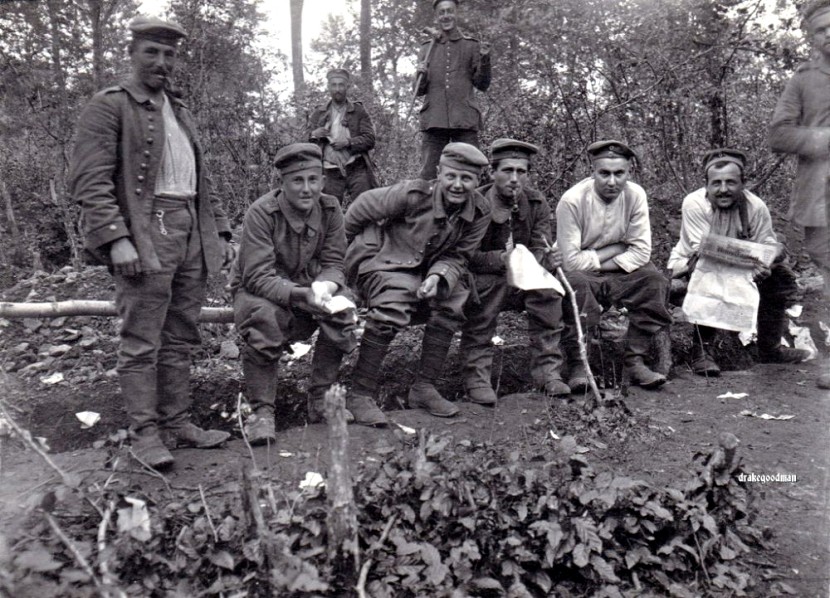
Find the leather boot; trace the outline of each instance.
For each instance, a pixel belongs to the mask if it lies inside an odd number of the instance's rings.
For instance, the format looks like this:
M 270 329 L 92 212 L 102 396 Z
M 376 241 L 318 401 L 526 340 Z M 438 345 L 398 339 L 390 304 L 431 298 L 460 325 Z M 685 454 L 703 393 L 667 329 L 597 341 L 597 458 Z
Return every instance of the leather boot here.
M 190 392 L 190 366 L 189 359 L 183 364 L 172 365 L 159 363 L 157 369 L 160 420 L 159 427 L 160 438 L 168 449 L 187 447 L 206 449 L 217 447 L 230 438 L 230 433 L 219 430 L 204 430 L 189 421 L 189 410 L 192 403 Z
M 536 387 L 549 397 L 565 396 L 571 393 L 570 386 L 565 384 L 562 380 L 562 369 L 564 361 L 560 343 L 561 324 L 557 329 L 548 327 L 537 321 L 528 314 L 528 333 L 531 349 L 531 370 L 532 378 Z
M 629 325 L 627 344 L 624 360 L 631 384 L 638 385 L 646 389 L 655 389 L 663 385 L 667 381 L 665 376 L 653 371 L 645 365 L 644 360 L 650 351 L 652 335 L 633 327 Z
M 140 463 L 151 467 L 155 469 L 164 469 L 170 466 L 174 463 L 174 458 L 162 441 L 157 428 L 154 426 L 148 426 L 132 434 L 130 453 Z
M 575 336 L 572 339 L 563 337 L 561 345 L 567 362 L 567 367 L 568 373 L 567 384 L 572 394 L 586 394 L 590 389 L 590 384 L 586 369 L 580 357 L 579 352 L 578 342 Z M 589 342 L 588 332 L 586 334 L 586 343 Z
M 435 388 L 434 383 L 443 371 L 454 332 L 428 323 L 424 331 L 420 364 L 415 384 L 410 389 L 408 397 L 409 407 L 414 408 L 421 408 L 438 417 L 454 417 L 459 411 L 458 407 L 443 397 Z
M 242 361 L 246 392 L 246 396 L 253 412 L 246 422 L 245 432 L 250 444 L 257 445 L 276 442 L 276 437 L 274 423 L 274 407 L 277 383 L 278 361 L 259 352 L 246 345 L 242 352 Z
M 764 313 L 759 309 L 758 324 L 758 363 L 800 363 L 809 357 L 809 352 L 805 350 L 786 347 L 781 345 L 781 340 L 787 329 L 786 312 L 782 309 L 774 309 Z
M 119 372 L 119 383 L 126 410 L 130 420 L 131 454 L 141 463 L 157 469 L 166 468 L 173 464 L 174 458 L 162 441 L 159 435 L 158 424 L 159 420 L 156 369 L 148 367 L 145 371 L 133 372 Z
M 310 423 L 318 423 L 324 421 L 325 417 L 324 410 L 324 399 L 325 393 L 337 380 L 344 352 L 323 335 L 321 330 L 315 345 L 312 361 L 312 368 L 307 401 L 308 414 L 306 419 Z M 346 409 L 346 422 L 349 423 L 354 420 L 353 415 Z
M 472 331 L 465 330 L 461 337 L 460 352 L 463 358 L 462 375 L 465 390 L 469 401 L 477 404 L 491 406 L 496 404 L 497 397 L 491 383 L 491 377 L 493 357 L 493 348 L 491 342 L 492 335 L 490 330 Z
M 358 358 L 352 373 L 352 384 L 346 400 L 346 407 L 353 417 L 355 423 L 369 426 L 382 427 L 389 425 L 389 420 L 378 407 L 374 398 L 377 391 L 380 373 L 385 356 L 394 337 L 394 331 L 381 331 L 370 325 L 365 330 L 360 343 Z

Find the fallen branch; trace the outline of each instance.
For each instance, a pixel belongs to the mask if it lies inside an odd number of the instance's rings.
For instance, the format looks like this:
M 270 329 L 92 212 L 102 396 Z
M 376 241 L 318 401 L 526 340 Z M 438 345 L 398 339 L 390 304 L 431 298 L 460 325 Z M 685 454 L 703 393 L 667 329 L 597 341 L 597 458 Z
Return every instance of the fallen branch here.
M 363 564 L 360 570 L 358 580 L 355 588 L 358 598 L 367 598 L 365 587 L 369 571 L 373 562 L 373 558 L 368 558 Z M 370 546 L 366 553 L 371 554 L 380 549 L 386 540 L 390 531 L 397 519 L 397 514 L 394 514 L 387 522 L 379 539 Z
M 44 303 L 24 303 L 0 302 L 0 317 L 10 319 L 35 318 L 52 318 L 72 316 L 90 316 L 113 317 L 118 315 L 113 301 L 85 300 L 67 300 Z M 203 323 L 233 323 L 233 309 L 229 307 L 202 307 L 198 320 Z
M 596 404 L 602 403 L 602 398 L 589 364 L 587 344 L 585 336 L 581 325 L 578 306 L 575 293 L 561 267 L 557 267 L 556 272 L 557 276 L 565 288 L 570 299 L 573 310 L 580 358 L 583 364 Z
M 99 590 L 103 591 L 102 583 L 95 574 L 87 559 L 80 553 L 77 547 L 67 535 L 63 531 L 57 522 L 48 512 L 43 512 L 44 516 L 51 528 L 53 532 L 64 545 L 71 554 L 76 562 L 91 579 L 95 585 Z M 105 595 L 109 595 L 108 591 Z

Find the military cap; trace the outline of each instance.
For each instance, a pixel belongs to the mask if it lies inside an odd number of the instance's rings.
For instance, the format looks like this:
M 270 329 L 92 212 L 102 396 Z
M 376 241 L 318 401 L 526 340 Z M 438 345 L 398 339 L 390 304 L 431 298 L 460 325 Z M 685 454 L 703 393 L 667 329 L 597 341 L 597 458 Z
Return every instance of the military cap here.
M 728 148 L 716 148 L 705 153 L 703 157 L 703 167 L 704 173 L 708 171 L 709 167 L 716 162 L 729 162 L 737 164 L 742 171 L 744 170 L 747 158 L 746 154 L 739 150 Z
M 481 168 L 489 164 L 485 155 L 476 147 L 466 143 L 454 142 L 446 145 L 442 151 L 439 163 L 457 169 L 469 171 L 480 174 Z
M 274 163 L 275 167 L 284 175 L 301 170 L 317 167 L 322 168 L 322 151 L 318 145 L 311 143 L 296 143 L 285 146 L 278 151 Z
M 439 2 L 444 1 L 445 0 L 433 0 L 432 4 L 433 8 L 434 9 L 435 9 Z M 449 0 L 456 4 L 456 7 L 459 3 L 459 0 Z
M 637 154 L 626 144 L 616 140 L 605 140 L 595 142 L 588 146 L 586 151 L 592 161 L 604 158 L 624 158 L 629 160 L 633 158 L 637 158 Z
M 830 0 L 813 0 L 805 5 L 802 11 L 802 17 L 804 22 L 809 26 L 813 20 L 823 16 L 830 12 Z
M 351 77 L 349 71 L 343 68 L 333 68 L 327 72 L 326 76 L 329 81 L 333 78 L 340 77 L 345 78 L 348 82 Z
M 151 16 L 138 16 L 131 20 L 128 26 L 132 34 L 134 39 L 145 39 L 168 45 L 175 45 L 182 38 L 186 38 L 187 35 L 185 31 L 179 24 L 172 21 L 167 21 Z
M 539 148 L 532 144 L 525 142 L 507 138 L 501 138 L 492 142 L 490 147 L 491 163 L 504 159 L 529 159 L 539 152 Z

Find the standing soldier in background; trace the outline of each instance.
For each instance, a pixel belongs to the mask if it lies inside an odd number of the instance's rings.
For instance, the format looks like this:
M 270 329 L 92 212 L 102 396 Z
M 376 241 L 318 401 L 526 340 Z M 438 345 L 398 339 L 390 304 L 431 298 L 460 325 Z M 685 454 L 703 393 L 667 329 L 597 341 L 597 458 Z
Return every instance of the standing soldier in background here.
M 166 90 L 176 61 L 178 41 L 187 35 L 179 25 L 154 18 L 137 17 L 129 24 L 133 37 L 128 49 L 132 68 L 131 79 L 95 94 L 81 115 L 71 165 L 71 187 L 73 198 L 81 204 L 86 248 L 96 260 L 107 265 L 115 279 L 117 313 L 122 320 L 117 365 L 120 387 L 130 421 L 133 455 L 148 466 L 159 467 L 171 465 L 174 459 L 168 449 L 182 445 L 203 448 L 218 446 L 230 436 L 227 432 L 203 430 L 189 422 L 191 350 L 201 344 L 197 320 L 205 298 L 207 275 L 230 263 L 233 257 L 228 221 L 217 199 L 210 193 L 201 149 L 193 119 L 185 104 Z
M 828 184 L 830 173 L 830 74 L 830 0 L 813 0 L 803 9 L 803 23 L 812 39 L 816 59 L 800 66 L 788 83 L 776 106 L 769 134 L 769 144 L 774 151 L 798 155 L 798 166 L 788 215 L 794 224 L 804 228 L 804 248 L 823 276 L 825 298 L 830 298 L 830 216 Z M 819 377 L 818 386 L 830 389 L 830 373 Z
M 451 142 L 462 142 L 478 147 L 478 132 L 482 125 L 481 112 L 474 98 L 473 86 L 483 92 L 488 89 L 491 80 L 490 43 L 480 42 L 460 31 L 456 26 L 458 0 L 433 0 L 435 22 L 439 29 L 434 31 L 434 42 L 425 42 L 420 53 L 415 92 L 417 96 L 426 96 L 420 112 L 420 127 L 422 134 L 421 158 L 423 167 L 419 178 L 430 180 L 435 179 L 437 166 L 444 146 Z
M 523 291 L 507 286 L 506 266 L 509 253 L 518 243 L 528 248 L 540 264 L 553 273 L 562 264 L 559 250 L 549 250 L 552 244 L 550 207 L 542 193 L 528 186 L 531 157 L 538 153 L 538 148 L 532 144 L 510 139 L 498 139 L 491 144 L 490 172 L 493 183 L 478 190 L 490 204 L 490 222 L 480 247 L 472 255 L 469 266 L 473 281 L 473 290 L 465 308 L 466 321 L 462 329 L 460 352 L 462 356 L 464 385 L 469 401 L 493 406 L 498 400 L 491 383 L 493 353 L 492 338 L 496 330 L 499 313 L 506 308 L 524 309 L 527 313 L 531 360 L 530 369 L 534 385 L 547 395 L 552 397 L 570 394 L 570 389 L 561 379 L 563 360 L 559 344 L 562 330 L 562 296 L 550 289 Z
M 323 193 L 337 197 L 342 206 L 347 191 L 351 202 L 361 193 L 377 186 L 376 169 L 368 153 L 375 145 L 375 131 L 371 120 L 362 103 L 349 100 L 350 73 L 341 67 L 327 72 L 328 89 L 331 99 L 326 105 L 316 107 L 309 119 L 308 139 L 322 148 L 325 179 Z

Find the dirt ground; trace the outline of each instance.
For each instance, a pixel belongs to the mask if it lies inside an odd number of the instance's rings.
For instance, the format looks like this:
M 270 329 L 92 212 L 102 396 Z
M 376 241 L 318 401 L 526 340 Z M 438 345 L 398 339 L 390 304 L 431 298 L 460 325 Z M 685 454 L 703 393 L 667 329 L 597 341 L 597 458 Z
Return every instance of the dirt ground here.
M 818 359 L 798 365 L 752 365 L 752 351 L 727 335 L 719 341 L 720 359 L 732 368 L 713 380 L 693 375 L 686 364 L 688 325 L 675 325 L 672 335 L 676 342 L 675 363 L 669 382 L 659 392 L 631 388 L 623 399 L 632 414 L 624 415 L 621 407 L 612 408 L 610 418 L 619 417 L 620 424 L 601 434 L 585 418 L 581 400 L 550 402 L 529 391 L 526 338 L 521 317 L 511 314 L 503 315 L 498 334 L 505 342 L 497 350 L 495 377 L 503 397 L 495 410 L 463 402 L 458 374 L 457 339 L 440 389 L 460 401 L 461 415 L 451 420 L 436 419 L 421 411 L 404 409 L 406 390 L 414 374 L 421 331 L 415 329 L 399 336 L 383 369 L 385 405 L 393 421 L 416 430 L 448 432 L 458 439 L 489 440 L 517 449 L 528 461 L 557 436 L 573 435 L 591 451 L 586 455 L 595 469 L 639 478 L 658 486 L 684 487 L 695 453 L 713 448 L 721 432 L 730 431 L 740 439 L 739 453 L 750 472 L 760 475 L 795 474 L 795 482 L 754 483 L 759 528 L 768 529 L 772 549 L 752 556 L 764 576 L 755 590 L 758 597 L 776 595 L 782 581 L 800 597 L 826 597 L 830 580 L 830 393 L 814 386 L 819 373 L 828 371 L 830 360 L 818 322 L 830 323 L 830 307 L 808 292 L 800 322 L 810 328 L 821 352 Z M 7 373 L 2 374 L 3 399 L 18 422 L 49 442 L 56 464 L 69 471 L 102 469 L 108 453 L 91 445 L 126 425 L 113 368 L 112 322 L 83 321 L 95 334 L 86 331 L 81 338 L 95 338 L 95 356 L 69 352 L 27 371 L 9 348 L 25 343 L 55 345 L 54 335 L 82 327 L 70 319 L 60 327 L 34 330 L 16 321 L 0 327 Z M 239 479 L 240 464 L 251 458 L 239 435 L 234 414 L 242 385 L 240 365 L 225 341 L 234 339 L 224 326 L 210 326 L 194 370 L 194 417 L 198 423 L 234 431 L 234 439 L 220 450 L 177 450 L 175 467 L 166 478 L 175 491 L 193 493 L 201 485 L 210 494 Z M 254 449 L 256 463 L 285 488 L 295 488 L 308 471 L 327 473 L 327 431 L 324 425 L 305 425 L 302 392 L 310 361 L 308 355 L 284 361 L 278 380 L 282 406 L 277 446 Z M 0 449 L 0 531 L 12 536 L 37 491 L 55 479 L 52 472 L 37 455 L 6 439 Z M 381 430 L 351 426 L 350 447 L 356 464 L 378 460 L 409 437 L 398 427 Z M 609 341 L 593 350 L 600 376 L 612 384 L 619 370 L 619 348 Z M 123 472 L 124 485 L 140 484 L 146 495 L 160 497 L 166 488 L 159 480 L 142 474 Z M 102 414 L 100 423 L 83 431 L 74 413 L 91 410 Z M 42 381 L 56 371 L 66 372 L 67 381 L 53 383 Z M 757 418 L 763 414 L 795 416 L 784 420 Z M 726 392 L 747 394 L 742 398 L 717 398 Z M 351 363 L 343 369 L 347 382 Z M 609 387 L 607 397 L 619 391 Z

